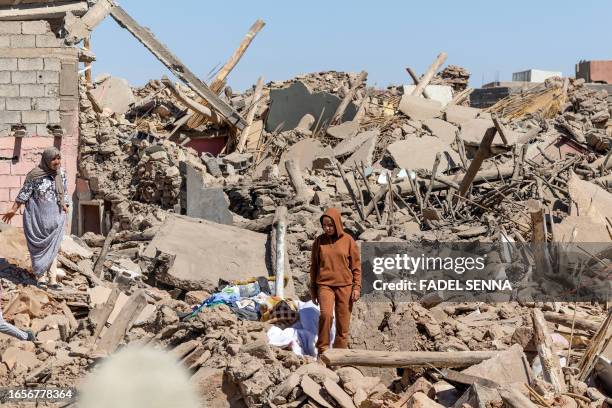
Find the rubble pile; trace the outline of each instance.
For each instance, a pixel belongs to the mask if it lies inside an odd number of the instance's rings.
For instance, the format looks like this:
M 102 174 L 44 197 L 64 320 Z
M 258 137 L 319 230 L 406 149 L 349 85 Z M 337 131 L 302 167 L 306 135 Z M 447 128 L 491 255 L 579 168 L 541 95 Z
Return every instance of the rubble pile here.
M 468 86 L 470 75 L 469 71 L 462 67 L 454 65 L 449 65 L 445 68 L 432 79 L 431 83 L 434 84 L 444 85 L 448 85 L 452 87 L 454 92 L 461 92 L 465 90 Z
M 610 141 L 612 136 L 611 105 L 606 93 L 589 90 L 580 80 L 556 79 L 505 99 L 486 111 L 464 105 L 470 73 L 451 64 L 428 82 L 410 87 L 367 88 L 366 73 L 320 72 L 272 82 L 238 93 L 223 85 L 226 77 L 216 79 L 210 87 L 174 85 L 165 78 L 133 90 L 118 78 L 103 76 L 80 87 L 80 126 L 79 177 L 89 187 L 76 192 L 80 200 L 100 199 L 109 218 L 105 236 L 90 232 L 64 240 L 59 258 L 63 289 L 42 291 L 24 274 L 26 246 L 9 230 L 0 230 L 0 260 L 0 276 L 7 281 L 2 309 L 8 321 L 37 333 L 38 343 L 22 343 L 0 336 L 0 375 L 6 385 L 74 386 L 103 359 L 125 345 L 147 346 L 170 351 L 187 371 L 207 406 L 366 408 L 546 406 L 604 406 L 605 353 L 610 344 L 611 315 L 606 302 L 537 301 L 532 295 L 543 290 L 565 288 L 560 277 L 531 282 L 527 276 L 514 276 L 517 260 L 490 258 L 490 266 L 517 280 L 516 292 L 500 298 L 491 293 L 486 302 L 458 302 L 434 292 L 409 300 L 369 293 L 353 305 L 349 350 L 329 350 L 316 361 L 312 350 L 316 328 L 307 339 L 291 337 L 309 321 L 303 309 L 319 310 L 309 299 L 309 271 L 313 241 L 321 232 L 319 218 L 329 206 L 339 208 L 347 231 L 362 245 L 368 242 L 465 244 L 482 254 L 497 244 L 527 243 L 609 242 L 612 216 Z M 583 288 L 609 289 L 610 252 L 583 252 L 580 281 Z M 223 139 L 219 154 L 186 146 Z M 278 305 L 289 308 L 294 319 L 277 321 L 269 317 Z M 176 74 L 190 74 L 179 62 L 168 67 Z M 103 92 L 112 83 L 118 94 Z

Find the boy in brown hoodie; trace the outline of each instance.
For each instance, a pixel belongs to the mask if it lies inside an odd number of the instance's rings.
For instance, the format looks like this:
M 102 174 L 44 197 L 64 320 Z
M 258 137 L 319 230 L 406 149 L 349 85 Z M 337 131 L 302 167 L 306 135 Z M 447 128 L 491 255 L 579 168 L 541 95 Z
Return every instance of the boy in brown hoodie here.
M 310 277 L 310 293 L 314 302 L 320 304 L 320 316 L 318 333 L 317 348 L 320 355 L 329 348 L 331 328 L 335 310 L 336 326 L 336 335 L 333 348 L 347 348 L 348 343 L 349 327 L 353 302 L 359 298 L 361 289 L 361 263 L 359 249 L 351 236 L 344 232 L 340 212 L 334 208 L 330 208 L 321 216 L 320 220 L 324 233 L 316 238 L 312 246 Z

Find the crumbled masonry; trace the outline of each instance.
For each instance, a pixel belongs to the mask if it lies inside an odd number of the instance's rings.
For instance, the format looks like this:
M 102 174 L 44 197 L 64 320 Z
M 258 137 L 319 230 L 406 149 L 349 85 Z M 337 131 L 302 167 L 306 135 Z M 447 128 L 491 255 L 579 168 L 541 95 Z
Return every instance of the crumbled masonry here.
M 0 334 L 0 387 L 77 387 L 109 355 L 127 345 L 144 345 L 169 352 L 186 369 L 204 407 L 292 408 L 521 407 L 603 407 L 611 404 L 612 312 L 608 302 L 574 302 L 572 293 L 555 301 L 543 302 L 514 295 L 485 302 L 453 302 L 434 292 L 413 303 L 378 294 L 366 294 L 353 305 L 349 350 L 330 350 L 318 359 L 269 344 L 270 322 L 247 320 L 225 304 L 193 309 L 232 282 L 253 283 L 249 278 L 261 278 L 274 288 L 273 273 L 283 267 L 285 295 L 292 300 L 309 301 L 309 272 L 312 243 L 321 230 L 318 218 L 330 206 L 341 210 L 347 232 L 361 245 L 366 242 L 467 243 L 477 248 L 500 242 L 610 243 L 612 236 L 612 97 L 581 79 L 553 78 L 506 97 L 484 110 L 469 106 L 469 71 L 451 64 L 433 75 L 422 96 L 411 95 L 403 85 L 377 89 L 367 86 L 366 73 L 324 71 L 268 82 L 240 93 L 225 85 L 225 76 L 206 88 L 246 122 L 242 132 L 232 125 L 191 85 L 158 78 L 137 89 L 107 74 L 91 81 L 79 76 L 78 200 L 102 203 L 102 235 L 88 230 L 81 236 L 66 236 L 58 258 L 63 289 L 39 289 L 25 272 L 30 267 L 25 239 L 18 229 L 0 223 L 0 275 L 3 291 L 1 307 L 7 322 L 36 333 L 38 342 L 21 342 Z M 610 288 L 612 253 L 585 254 L 580 281 L 584 287 Z M 73 21 L 67 41 L 74 42 L 92 29 Z M 522 294 L 558 284 L 551 278 L 516 290 Z M 112 83 L 117 95 L 100 92 Z M 270 117 L 279 123 L 269 129 Z

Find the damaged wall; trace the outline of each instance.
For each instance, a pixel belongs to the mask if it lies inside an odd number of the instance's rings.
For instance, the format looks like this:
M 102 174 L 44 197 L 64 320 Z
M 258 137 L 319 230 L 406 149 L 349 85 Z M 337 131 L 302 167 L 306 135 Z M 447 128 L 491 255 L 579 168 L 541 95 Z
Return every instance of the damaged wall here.
M 55 145 L 62 151 L 63 160 L 62 164 L 67 172 L 69 193 L 73 193 L 75 186 L 76 162 L 78 143 L 78 50 L 63 46 L 62 41 L 56 38 L 47 21 L 0 21 L 0 157 L 0 213 L 4 213 L 11 206 L 28 171 L 36 165 L 44 148 Z M 61 127 L 62 131 L 54 136 L 51 132 L 53 127 Z M 14 225 L 22 226 L 22 220 L 20 216 L 14 218 Z

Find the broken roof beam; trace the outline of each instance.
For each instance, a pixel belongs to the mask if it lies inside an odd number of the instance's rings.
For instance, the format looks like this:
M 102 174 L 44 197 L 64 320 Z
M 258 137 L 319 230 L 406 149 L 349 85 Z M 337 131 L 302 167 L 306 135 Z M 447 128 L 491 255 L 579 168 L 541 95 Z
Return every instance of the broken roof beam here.
M 424 367 L 429 366 L 450 368 L 455 367 L 467 367 L 481 362 L 494 357 L 500 352 L 496 351 L 465 351 L 441 352 L 419 351 L 398 351 L 394 352 L 388 351 L 360 350 L 354 349 L 329 349 L 321 357 L 322 361 L 329 366 L 362 366 L 385 367 Z
M 94 28 L 98 26 L 109 14 L 114 4 L 109 0 L 98 0 L 87 12 L 83 17 L 79 18 L 71 13 L 67 13 L 65 19 L 64 28 L 67 33 L 65 37 L 66 44 L 73 45 L 89 37 Z
M 446 52 L 441 52 L 436 59 L 428 69 L 419 82 L 416 86 L 411 95 L 416 96 L 421 96 L 425 89 L 429 83 L 433 78 L 438 70 L 446 60 L 447 56 Z
M 243 39 L 238 47 L 230 58 L 219 71 L 211 84 L 210 88 L 214 93 L 218 95 L 225 85 L 225 81 L 227 77 L 240 60 L 255 37 L 261 29 L 265 26 L 265 22 L 262 20 L 257 20 L 251 27 L 249 31 Z M 196 113 L 187 123 L 188 127 L 193 129 L 203 124 L 206 118 L 203 116 Z M 200 100 L 199 103 L 204 103 L 205 101 Z
M 218 123 L 219 119 L 216 114 L 207 107 L 195 101 L 187 96 L 179 89 L 175 85 L 168 77 L 164 76 L 162 79 L 162 83 L 171 91 L 174 96 L 186 106 L 193 111 L 198 113 L 202 115 L 212 122 L 214 123 Z
M 164 45 L 148 30 L 138 24 L 121 6 L 116 6 L 111 9 L 111 16 L 116 20 L 119 25 L 127 30 L 139 41 L 171 71 L 176 76 L 190 88 L 200 97 L 206 101 L 208 105 L 220 115 L 231 125 L 242 131 L 246 124 L 244 118 L 228 104 L 222 100 L 202 81 L 192 72 Z
M 68 13 L 72 13 L 76 15 L 82 15 L 88 11 L 88 5 L 86 1 L 78 1 L 76 2 L 67 2 L 49 6 L 42 6 L 39 4 L 23 4 L 7 7 L 0 7 L 0 20 L 32 20 L 49 19 L 62 18 Z

